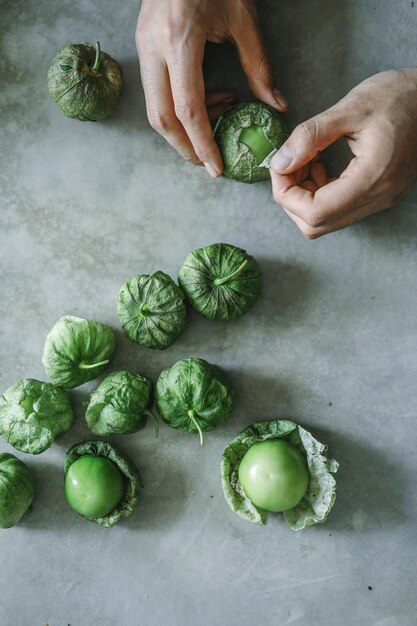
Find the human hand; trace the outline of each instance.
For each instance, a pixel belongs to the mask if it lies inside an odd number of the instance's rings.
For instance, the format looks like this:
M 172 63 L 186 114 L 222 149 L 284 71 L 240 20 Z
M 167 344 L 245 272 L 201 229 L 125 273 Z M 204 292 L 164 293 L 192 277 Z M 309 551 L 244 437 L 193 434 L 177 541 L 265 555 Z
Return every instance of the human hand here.
M 185 159 L 197 164 L 204 163 L 209 174 L 214 177 L 221 175 L 223 168 L 222 159 L 217 145 L 213 138 L 207 107 L 213 116 L 222 114 L 235 100 L 233 93 L 225 91 L 205 95 L 202 65 L 206 41 L 220 43 L 227 40 L 235 43 L 242 67 L 247 77 L 250 89 L 258 99 L 282 112 L 287 109 L 287 103 L 274 84 L 273 74 L 258 25 L 254 0 L 143 0 L 136 30 L 136 39 L 149 122 Z
M 356 87 L 333 107 L 299 125 L 271 161 L 271 174 L 274 197 L 307 238 L 312 239 L 345 227 L 369 215 L 393 206 L 407 189 L 417 178 L 417 69 L 409 68 L 383 72 L 368 79 Z M 354 156 L 343 173 L 338 178 L 329 178 L 323 165 L 318 160 L 320 152 L 341 137 L 345 138 Z

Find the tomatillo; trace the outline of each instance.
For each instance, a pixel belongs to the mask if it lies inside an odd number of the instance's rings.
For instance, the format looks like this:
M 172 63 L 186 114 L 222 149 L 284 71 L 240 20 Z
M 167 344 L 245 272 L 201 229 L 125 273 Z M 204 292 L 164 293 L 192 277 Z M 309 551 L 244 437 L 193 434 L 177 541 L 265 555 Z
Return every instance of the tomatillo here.
M 214 137 L 219 147 L 223 159 L 224 167 L 223 176 L 237 181 L 247 183 L 255 183 L 270 178 L 269 169 L 264 163 L 265 158 L 281 147 L 290 134 L 283 118 L 275 109 L 260 102 L 247 102 L 234 105 L 220 117 L 214 129 Z
M 240 462 L 238 473 L 239 480 L 247 497 L 258 507 L 273 512 L 282 512 L 293 508 L 300 502 L 307 490 L 309 483 L 309 473 L 304 455 L 293 445 L 284 439 L 267 439 L 267 440 L 255 443 L 250 447 Z
M 264 160 L 275 148 L 267 138 L 261 125 L 254 124 L 243 129 L 239 137 L 239 142 L 245 144 L 249 149 L 255 158 L 257 165 L 260 165 Z
M 119 504 L 125 493 L 125 482 L 122 474 L 115 463 L 102 456 L 82 456 L 69 467 L 65 477 L 65 497 L 70 507 L 79 514 L 90 519 L 106 516 Z

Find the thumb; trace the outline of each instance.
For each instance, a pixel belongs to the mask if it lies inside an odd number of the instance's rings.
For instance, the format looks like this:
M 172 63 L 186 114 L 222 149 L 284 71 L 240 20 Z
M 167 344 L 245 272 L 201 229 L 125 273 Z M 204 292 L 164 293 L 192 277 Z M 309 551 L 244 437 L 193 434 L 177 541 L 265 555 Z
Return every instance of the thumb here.
M 281 147 L 271 160 L 271 169 L 281 174 L 287 174 L 294 173 L 310 162 L 322 151 L 342 136 L 349 133 L 347 114 L 337 105 L 330 109 L 298 125 L 287 140 Z

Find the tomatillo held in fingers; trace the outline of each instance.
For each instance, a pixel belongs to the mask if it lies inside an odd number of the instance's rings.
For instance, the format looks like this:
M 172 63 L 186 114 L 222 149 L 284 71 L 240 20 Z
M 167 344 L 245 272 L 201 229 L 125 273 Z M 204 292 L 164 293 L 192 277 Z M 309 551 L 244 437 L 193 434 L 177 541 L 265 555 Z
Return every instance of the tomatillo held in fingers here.
M 275 109 L 260 102 L 248 102 L 233 106 L 220 117 L 214 130 L 214 136 L 218 144 L 224 163 L 224 176 L 240 182 L 255 183 L 269 178 L 269 168 L 264 164 L 264 160 L 282 145 L 289 136 L 289 131 L 282 117 Z

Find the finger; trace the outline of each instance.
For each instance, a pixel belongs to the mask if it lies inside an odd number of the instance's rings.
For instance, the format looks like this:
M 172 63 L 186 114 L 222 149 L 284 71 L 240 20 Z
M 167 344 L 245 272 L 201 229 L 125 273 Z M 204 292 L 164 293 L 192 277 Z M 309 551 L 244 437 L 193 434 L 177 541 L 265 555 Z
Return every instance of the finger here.
M 271 173 L 274 199 L 286 209 L 301 219 L 311 227 L 316 228 L 333 222 L 363 205 L 367 200 L 369 190 L 373 182 L 368 173 L 370 168 L 366 167 L 363 156 L 361 159 L 355 157 L 343 173 L 340 178 L 320 188 L 315 192 L 295 184 L 294 175 L 282 175 Z
M 224 90 L 225 91 L 207 92 L 205 95 L 205 101 L 206 107 L 216 106 L 216 105 L 225 103 L 230 105 L 235 103 L 237 99 L 236 95 L 233 92 Z
M 310 167 L 310 178 L 315 184 L 318 188 L 322 187 L 328 183 L 328 178 L 326 170 L 323 164 L 319 162 L 313 162 Z
M 314 194 L 317 190 L 318 188 L 316 184 L 311 180 L 306 180 L 301 183 L 301 187 L 306 190 L 309 191 L 310 191 Z
M 271 106 L 281 112 L 288 111 L 288 104 L 285 98 L 276 86 L 271 63 L 263 41 L 256 15 L 248 15 L 246 22 L 245 27 L 239 29 L 239 32 L 232 33 L 234 41 L 236 45 L 239 59 L 248 81 L 249 86 L 254 95 L 262 102 Z
M 204 48 L 204 40 L 198 41 L 193 40 L 190 44 L 186 41 L 182 44 L 180 49 L 172 52 L 167 60 L 168 69 L 175 111 L 177 117 L 184 128 L 198 158 L 204 163 L 209 174 L 213 177 L 220 176 L 223 170 L 223 165 L 219 149 L 214 140 L 210 123 L 205 104 L 205 94 L 202 67 Z
M 148 120 L 153 129 L 157 131 L 184 159 L 189 160 L 196 164 L 200 162 L 188 137 L 183 127 L 177 118 L 175 114 L 167 68 L 164 62 L 158 59 L 153 55 L 146 56 L 142 55 L 140 63 L 141 76 L 145 97 Z
M 237 99 L 233 92 L 227 91 L 216 92 L 206 93 L 206 106 L 209 118 L 212 125 L 216 122 L 218 118 L 222 115 L 235 103 Z
M 222 103 L 224 104 L 220 104 L 210 107 L 207 108 L 208 115 L 211 125 L 214 125 L 218 118 L 226 112 L 231 106 L 230 104 L 226 104 Z
M 301 182 L 309 178 L 310 170 L 310 164 L 308 164 L 304 166 L 299 170 L 298 170 L 293 174 L 296 184 L 300 186 Z
M 339 104 L 326 111 L 298 125 L 284 144 L 271 160 L 271 168 L 278 173 L 293 173 L 307 163 L 315 159 L 318 154 L 339 138 L 349 133 L 349 127 L 350 121 L 342 105 Z
M 311 239 L 316 239 L 322 236 L 344 228 L 353 224 L 371 215 L 390 207 L 382 207 L 375 202 L 369 202 L 353 211 L 349 214 L 331 224 L 321 227 L 313 228 L 301 219 L 290 212 L 284 209 L 287 215 L 294 221 L 306 238 Z

